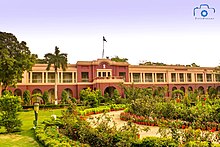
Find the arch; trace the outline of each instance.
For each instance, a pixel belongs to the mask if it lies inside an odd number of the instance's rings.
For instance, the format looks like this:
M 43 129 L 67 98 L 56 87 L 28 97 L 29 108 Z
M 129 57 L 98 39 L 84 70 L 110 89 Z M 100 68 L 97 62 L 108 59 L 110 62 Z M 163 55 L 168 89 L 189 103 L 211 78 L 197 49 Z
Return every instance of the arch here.
M 110 87 L 106 87 L 104 91 L 104 94 L 108 94 L 110 96 L 108 97 L 113 97 L 114 93 L 114 90 L 117 89 L 113 86 L 108 86 Z
M 14 95 L 17 96 L 18 96 L 22 97 L 22 91 L 19 89 L 15 89 L 14 91 Z
M 32 94 L 36 94 L 37 93 L 42 94 L 42 91 L 39 89 L 37 88 L 33 90 L 32 93 Z
M 184 92 L 185 94 L 185 87 L 180 87 L 180 90 Z
M 73 93 L 71 89 L 69 88 L 65 88 L 67 89 L 63 89 L 67 92 L 69 98 L 70 96 L 72 98 L 73 97 Z
M 55 103 L 55 92 L 54 88 L 52 88 L 48 90 L 48 94 L 49 98 L 48 97 L 48 102 L 53 103 Z
M 175 87 L 172 87 L 172 91 L 177 90 L 177 87 L 173 86 Z
M 34 104 L 34 102 L 38 101 L 40 104 L 43 104 L 44 102 L 41 96 L 35 96 L 33 97 L 34 94 L 41 94 L 42 96 L 42 91 L 39 89 L 37 88 L 33 90 L 32 93 L 31 103 Z
M 193 89 L 190 85 L 188 88 L 189 93 L 190 92 L 194 91 L 193 90 Z
M 205 94 L 205 91 L 203 86 L 200 86 L 198 89 L 199 94 Z

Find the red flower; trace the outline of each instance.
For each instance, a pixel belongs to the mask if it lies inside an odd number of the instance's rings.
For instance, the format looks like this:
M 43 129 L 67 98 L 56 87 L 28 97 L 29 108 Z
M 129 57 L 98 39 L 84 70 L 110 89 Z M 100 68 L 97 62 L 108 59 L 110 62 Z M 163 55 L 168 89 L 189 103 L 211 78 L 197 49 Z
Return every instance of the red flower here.
M 206 98 L 204 98 L 204 101 L 206 101 Z

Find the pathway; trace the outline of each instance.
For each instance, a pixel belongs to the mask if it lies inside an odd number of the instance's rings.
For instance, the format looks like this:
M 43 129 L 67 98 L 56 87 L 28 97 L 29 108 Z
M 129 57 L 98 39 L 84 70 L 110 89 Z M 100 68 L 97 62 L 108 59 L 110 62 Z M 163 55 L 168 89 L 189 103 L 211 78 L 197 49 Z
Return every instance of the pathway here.
M 140 138 L 142 138 L 148 136 L 155 136 L 159 137 L 161 135 L 157 134 L 159 127 L 153 126 L 155 127 L 150 126 L 135 124 L 135 125 L 139 126 L 140 130 L 141 128 L 140 134 Z M 123 110 L 119 111 L 112 111 L 107 113 L 107 115 L 112 116 L 113 121 L 115 122 L 117 127 L 119 128 L 123 126 L 123 125 L 127 123 L 128 122 L 120 120 L 120 113 L 124 112 L 123 111 Z M 90 118 L 94 118 L 98 116 L 102 115 L 104 114 L 96 114 L 89 116 L 89 118 L 86 120 L 90 121 L 92 119 L 88 119 Z M 150 129 L 149 131 L 146 131 L 148 132 L 141 130 L 147 127 L 151 128 Z M 112 125 L 111 123 L 110 125 Z

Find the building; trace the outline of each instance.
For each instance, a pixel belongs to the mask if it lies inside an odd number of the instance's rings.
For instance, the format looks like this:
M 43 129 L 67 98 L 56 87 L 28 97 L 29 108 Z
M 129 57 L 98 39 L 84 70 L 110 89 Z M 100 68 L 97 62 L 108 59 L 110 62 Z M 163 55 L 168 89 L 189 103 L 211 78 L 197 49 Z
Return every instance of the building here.
M 58 70 L 58 98 L 60 101 L 62 91 L 66 90 L 71 97 L 79 98 L 80 90 L 90 87 L 92 89 L 100 89 L 103 95 L 107 91 L 110 95 L 114 89 L 117 89 L 123 97 L 124 94 L 120 84 L 129 85 L 133 84 L 136 86 L 145 88 L 152 87 L 162 87 L 166 86 L 169 91 L 166 96 L 171 96 L 171 92 L 176 89 L 180 89 L 185 92 L 188 91 L 192 91 L 198 89 L 204 93 L 211 87 L 216 88 L 220 93 L 220 73 L 216 72 L 215 68 L 209 67 L 190 67 L 179 65 L 168 65 L 164 66 L 148 65 L 131 65 L 126 62 L 116 62 L 109 59 L 99 59 L 92 61 L 79 61 L 75 64 L 68 64 L 68 67 L 66 71 Z M 49 92 L 50 102 L 54 102 L 54 93 L 55 73 L 52 67 L 50 71 L 46 71 L 47 64 L 36 64 L 30 72 L 24 72 L 23 78 L 21 82 L 22 83 L 18 83 L 16 88 L 9 88 L 15 95 L 23 95 L 24 90 L 29 90 L 31 94 L 38 93 L 42 93 L 46 90 Z

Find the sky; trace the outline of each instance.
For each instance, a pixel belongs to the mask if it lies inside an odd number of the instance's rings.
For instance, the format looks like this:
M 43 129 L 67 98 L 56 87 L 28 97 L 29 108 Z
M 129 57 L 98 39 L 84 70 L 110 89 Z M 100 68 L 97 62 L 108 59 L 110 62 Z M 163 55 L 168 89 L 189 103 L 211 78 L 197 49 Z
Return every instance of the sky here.
M 9 32 L 15 35 L 19 41 L 25 41 L 33 54 L 37 54 L 42 59 L 46 53 L 53 53 L 56 45 L 60 48 L 61 52 L 68 54 L 68 62 L 74 64 L 78 61 L 90 61 L 98 58 L 102 58 L 103 42 L 102 36 L 108 41 L 104 43 L 105 57 L 110 57 L 118 56 L 122 58 L 128 58 L 129 64 L 138 64 L 145 61 L 158 62 L 162 62 L 166 64 L 181 64 L 185 65 L 195 63 L 198 65 L 207 67 L 209 66 L 214 67 L 220 65 L 220 0 L 155 0 L 77 0 L 39 0 L 35 1 L 25 0 L 0 0 L 1 7 L 0 12 L 0 31 L 5 32 Z M 195 8 L 202 4 L 208 4 L 209 8 L 215 9 L 207 9 L 207 7 L 201 7 L 201 9 L 195 9 L 195 17 L 193 14 Z M 205 18 L 200 15 L 203 10 L 209 13 Z

